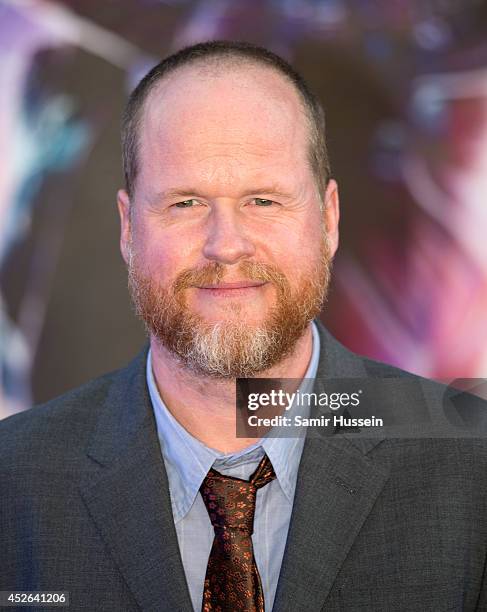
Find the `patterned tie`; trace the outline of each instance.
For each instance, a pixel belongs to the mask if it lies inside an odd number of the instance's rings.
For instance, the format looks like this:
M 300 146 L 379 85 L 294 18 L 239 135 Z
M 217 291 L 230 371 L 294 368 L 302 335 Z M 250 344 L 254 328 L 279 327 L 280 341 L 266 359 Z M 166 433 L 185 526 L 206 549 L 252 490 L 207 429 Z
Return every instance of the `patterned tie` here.
M 200 490 L 214 528 L 215 535 L 208 562 L 204 586 L 202 612 L 264 612 L 264 599 L 261 581 L 254 557 L 251 537 L 253 528 L 256 494 L 257 490 L 272 481 L 276 476 L 269 458 L 265 454 L 249 481 L 223 475 L 211 468 L 202 484 Z

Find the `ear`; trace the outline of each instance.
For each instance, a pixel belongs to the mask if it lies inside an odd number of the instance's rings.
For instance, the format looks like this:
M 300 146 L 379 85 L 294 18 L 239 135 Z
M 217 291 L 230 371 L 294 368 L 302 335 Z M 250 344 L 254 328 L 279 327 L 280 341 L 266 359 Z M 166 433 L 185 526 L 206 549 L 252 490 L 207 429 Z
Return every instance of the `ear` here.
M 121 189 L 117 194 L 117 204 L 120 217 L 121 228 L 120 239 L 120 248 L 122 256 L 126 264 L 128 264 L 128 259 L 129 247 L 131 239 L 130 207 L 130 200 L 126 191 Z
M 332 256 L 334 255 L 338 247 L 339 241 L 339 206 L 338 185 L 334 179 L 330 179 L 325 192 L 323 210 L 324 221 L 328 236 Z

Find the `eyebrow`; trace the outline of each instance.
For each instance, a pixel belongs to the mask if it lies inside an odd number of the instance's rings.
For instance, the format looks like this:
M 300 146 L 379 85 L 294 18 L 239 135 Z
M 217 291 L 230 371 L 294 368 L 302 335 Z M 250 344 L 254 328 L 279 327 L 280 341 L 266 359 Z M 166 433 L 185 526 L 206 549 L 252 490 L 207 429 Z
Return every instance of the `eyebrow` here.
M 171 189 L 156 193 L 153 199 L 154 201 L 163 200 L 170 198 L 182 198 L 195 197 L 198 193 L 198 189 Z M 290 194 L 285 192 L 282 188 L 276 185 L 269 185 L 267 186 L 263 186 L 253 189 L 246 190 L 240 194 L 240 197 L 246 197 L 251 195 L 264 193 L 267 194 L 272 194 L 281 197 L 290 197 Z

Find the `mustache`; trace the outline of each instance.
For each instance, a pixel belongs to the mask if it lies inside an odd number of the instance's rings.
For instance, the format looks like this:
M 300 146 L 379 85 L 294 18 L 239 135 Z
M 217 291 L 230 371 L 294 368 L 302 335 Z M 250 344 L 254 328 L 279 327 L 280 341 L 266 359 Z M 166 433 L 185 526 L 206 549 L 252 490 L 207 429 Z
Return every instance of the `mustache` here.
M 177 276 L 173 285 L 174 293 L 178 293 L 190 287 L 213 284 L 217 284 L 229 276 L 229 267 L 217 262 L 212 262 L 199 269 L 186 269 Z M 257 262 L 245 261 L 240 264 L 236 270 L 232 271 L 232 280 L 236 280 L 272 282 L 278 287 L 282 289 L 288 285 L 287 277 L 274 267 L 270 265 Z

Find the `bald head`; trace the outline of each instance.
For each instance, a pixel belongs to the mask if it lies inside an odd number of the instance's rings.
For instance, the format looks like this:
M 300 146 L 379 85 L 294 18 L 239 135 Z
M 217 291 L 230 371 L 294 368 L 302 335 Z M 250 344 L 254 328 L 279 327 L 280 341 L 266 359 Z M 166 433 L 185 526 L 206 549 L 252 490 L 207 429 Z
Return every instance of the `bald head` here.
M 286 61 L 265 49 L 245 43 L 214 41 L 189 47 L 165 59 L 147 74 L 130 96 L 123 119 L 122 138 L 123 160 L 127 194 L 134 199 L 138 176 L 141 171 L 141 149 L 147 138 L 154 137 L 147 130 L 147 125 L 154 125 L 154 112 L 159 112 L 159 118 L 156 122 L 167 130 L 178 129 L 180 141 L 185 129 L 204 129 L 204 119 L 211 126 L 220 125 L 222 129 L 221 138 L 230 137 L 237 113 L 255 112 L 255 120 L 271 120 L 281 113 L 283 117 L 295 122 L 294 135 L 299 141 L 298 131 L 302 130 L 306 137 L 300 143 L 316 182 L 319 194 L 323 197 L 330 175 L 330 171 L 325 139 L 324 115 L 321 106 L 304 81 Z M 240 95 L 231 105 L 234 109 L 231 114 L 223 114 L 221 94 L 229 102 L 232 91 L 242 90 L 244 82 L 250 89 L 248 97 Z M 234 125 L 234 138 L 245 136 Z M 285 135 L 276 132 L 276 143 L 279 138 L 289 139 L 289 134 Z M 252 100 L 252 86 L 255 86 L 256 100 Z M 264 110 L 259 95 L 266 97 Z M 152 113 L 152 120 L 147 122 L 147 116 Z M 187 100 L 185 94 L 194 98 Z

